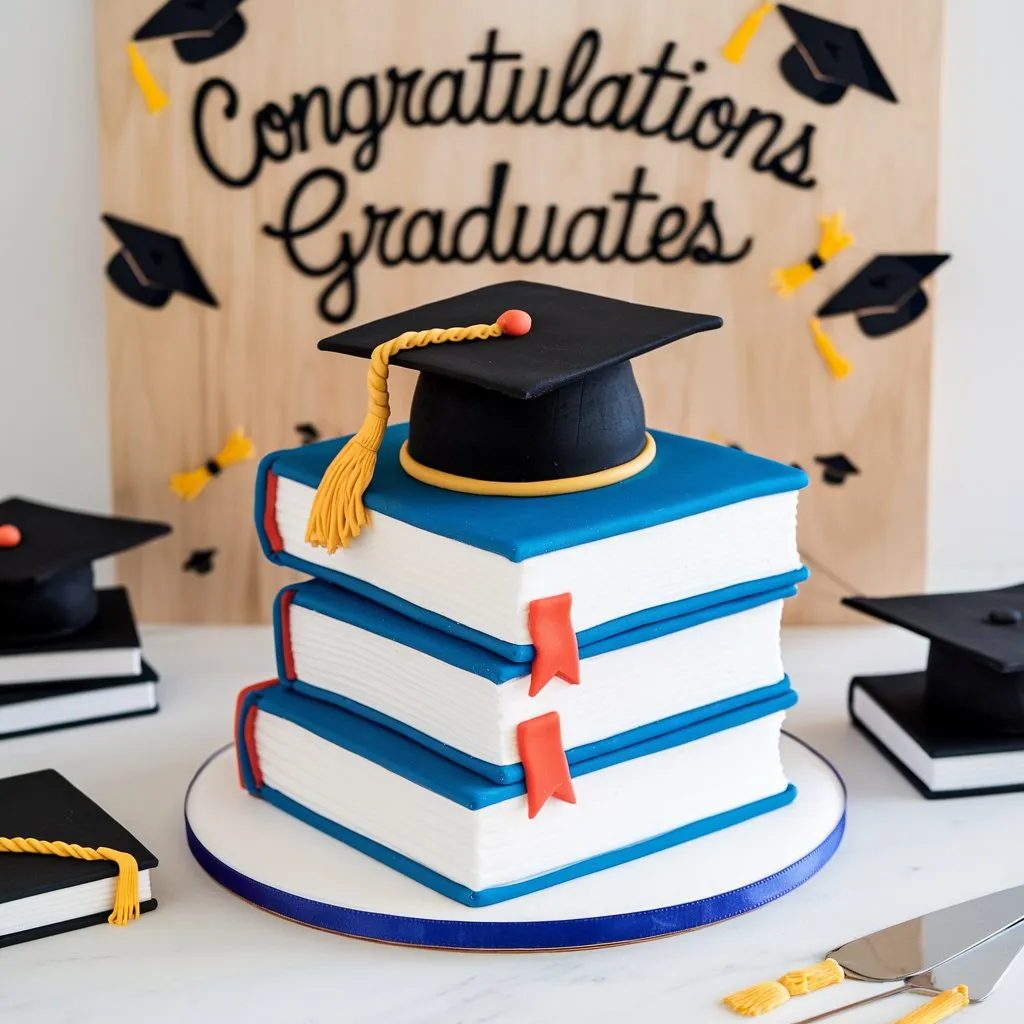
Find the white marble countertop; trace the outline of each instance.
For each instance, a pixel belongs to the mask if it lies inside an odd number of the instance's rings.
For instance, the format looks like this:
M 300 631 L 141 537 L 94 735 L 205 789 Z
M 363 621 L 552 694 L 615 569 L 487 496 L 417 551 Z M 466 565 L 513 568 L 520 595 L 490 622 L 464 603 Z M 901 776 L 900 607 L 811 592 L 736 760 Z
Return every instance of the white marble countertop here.
M 924 664 L 925 646 L 919 639 L 886 627 L 790 630 L 784 639 L 787 667 L 801 698 L 787 726 L 826 755 L 845 777 L 850 793 L 847 837 L 834 860 L 805 886 L 754 913 L 695 932 L 623 947 L 566 953 L 467 954 L 392 947 L 320 933 L 258 911 L 217 886 L 192 860 L 183 835 L 182 800 L 188 781 L 206 755 L 229 740 L 236 689 L 274 673 L 269 629 L 152 627 L 143 631 L 146 656 L 161 672 L 161 712 L 154 716 L 0 742 L 0 776 L 47 767 L 57 768 L 136 833 L 161 859 L 153 881 L 160 908 L 127 929 L 96 927 L 0 950 L 0 1023 L 29 1018 L 34 1023 L 233 1021 L 443 1024 L 658 1021 L 726 1023 L 741 1021 L 718 1004 L 723 994 L 813 962 L 840 942 L 916 914 L 1024 881 L 1024 794 L 932 802 L 922 799 L 849 725 L 845 710 L 846 685 L 852 673 L 917 668 Z M 965 1024 L 1020 1021 L 1024 990 L 1023 957 L 989 1001 L 968 1008 Z M 764 1020 L 784 1024 L 876 991 L 874 986 L 850 983 L 793 1001 Z M 839 1018 L 849 1024 L 884 1024 L 915 1008 L 921 997 L 903 994 Z

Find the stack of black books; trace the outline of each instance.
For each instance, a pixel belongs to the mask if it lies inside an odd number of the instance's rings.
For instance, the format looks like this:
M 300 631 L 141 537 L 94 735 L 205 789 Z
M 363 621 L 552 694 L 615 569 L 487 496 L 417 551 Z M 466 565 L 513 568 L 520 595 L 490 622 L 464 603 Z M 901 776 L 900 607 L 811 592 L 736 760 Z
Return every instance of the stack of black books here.
M 95 516 L 14 498 L 0 502 L 0 737 L 157 711 L 156 673 L 142 658 L 141 645 L 127 592 L 122 588 L 96 589 L 92 561 L 135 547 L 170 531 L 166 524 L 117 517 Z

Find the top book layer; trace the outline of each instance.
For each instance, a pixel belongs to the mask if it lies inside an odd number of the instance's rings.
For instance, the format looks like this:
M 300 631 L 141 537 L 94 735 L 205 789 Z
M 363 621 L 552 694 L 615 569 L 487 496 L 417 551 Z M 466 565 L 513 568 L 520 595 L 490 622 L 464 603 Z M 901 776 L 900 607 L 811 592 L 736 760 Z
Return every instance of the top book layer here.
M 719 445 L 652 430 L 658 453 L 650 467 L 626 481 L 592 491 L 535 498 L 478 496 L 437 489 L 414 480 L 400 468 L 398 452 L 409 431 L 405 424 L 388 428 L 365 500 L 373 522 L 348 548 L 329 554 L 304 542 L 306 522 L 320 476 L 347 438 L 274 453 L 263 458 L 257 480 L 256 523 L 264 553 L 272 561 L 350 589 L 425 624 L 476 643 L 512 661 L 529 662 L 534 656 L 529 621 L 531 603 L 570 593 L 572 628 L 583 645 L 674 615 L 797 582 L 805 577 L 796 547 L 796 498 L 808 481 L 804 471 Z

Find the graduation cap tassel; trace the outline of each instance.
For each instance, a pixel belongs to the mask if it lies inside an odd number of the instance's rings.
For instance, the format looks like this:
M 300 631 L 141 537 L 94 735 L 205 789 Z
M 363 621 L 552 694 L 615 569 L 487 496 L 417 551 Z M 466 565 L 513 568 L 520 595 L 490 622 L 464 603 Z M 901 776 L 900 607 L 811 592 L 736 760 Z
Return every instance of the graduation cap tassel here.
M 855 242 L 853 234 L 844 230 L 842 225 L 843 215 L 840 210 L 835 213 L 819 215 L 820 237 L 818 248 L 809 258 L 797 264 L 774 271 L 771 284 L 776 293 L 783 297 L 789 297 L 810 280 L 816 272 L 837 254 Z
M 116 864 L 118 869 L 113 910 L 108 919 L 108 923 L 119 926 L 126 925 L 140 916 L 139 886 L 139 873 L 136 858 L 130 854 L 105 847 L 94 848 L 65 843 L 18 837 L 10 838 L 0 837 L 0 852 L 13 853 L 46 854 L 89 861 L 108 860 Z
M 203 466 L 191 471 L 174 474 L 170 479 L 170 488 L 182 499 L 188 501 L 194 500 L 204 489 L 209 482 L 224 469 L 240 461 L 252 458 L 254 454 L 254 446 L 241 427 L 235 430 L 215 458 L 207 461 Z
M 307 525 L 305 541 L 333 553 L 340 547 L 346 547 L 370 521 L 362 498 L 372 478 L 390 414 L 388 387 L 389 359 L 399 352 L 435 344 L 499 337 L 504 334 L 516 336 L 527 333 L 531 325 L 530 316 L 518 310 L 508 310 L 493 323 L 451 328 L 406 332 L 375 347 L 372 353 L 367 379 L 369 399 L 367 414 L 360 429 L 345 445 L 327 468 L 316 491 Z
M 156 81 L 149 69 L 136 44 L 132 42 L 127 45 L 132 75 L 135 79 L 144 98 L 149 113 L 155 115 L 168 105 L 169 99 Z
M 853 364 L 838 352 L 829 336 L 822 327 L 820 321 L 816 318 L 811 318 L 809 324 L 815 344 L 830 373 L 837 379 L 843 379 L 853 371 Z
M 741 63 L 749 45 L 765 17 L 773 11 L 776 6 L 774 2 L 764 2 L 748 14 L 741 23 L 722 49 L 722 56 L 727 60 L 735 64 Z
M 735 1012 L 744 1016 L 759 1016 L 783 1005 L 790 997 L 802 995 L 842 982 L 846 976 L 840 964 L 831 957 L 810 967 L 789 972 L 777 980 L 758 984 L 725 997 L 724 1003 Z
M 952 1015 L 968 1005 L 969 999 L 968 989 L 966 985 L 960 985 L 934 997 L 927 1002 L 899 1019 L 895 1024 L 936 1024 Z

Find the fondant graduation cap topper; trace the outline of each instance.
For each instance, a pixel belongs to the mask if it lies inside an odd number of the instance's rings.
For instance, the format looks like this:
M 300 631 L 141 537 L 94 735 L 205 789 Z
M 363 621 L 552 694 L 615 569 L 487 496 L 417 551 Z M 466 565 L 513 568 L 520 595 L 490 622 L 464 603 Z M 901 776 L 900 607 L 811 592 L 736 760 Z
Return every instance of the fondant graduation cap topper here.
M 217 301 L 208 288 L 179 237 L 105 214 L 102 218 L 123 246 L 110 260 L 106 269 L 109 280 L 127 298 L 151 308 L 159 308 L 166 304 L 173 293 L 181 293 L 207 305 L 218 307 Z
M 11 497 L 0 503 L 0 524 L 7 542 L 0 544 L 0 648 L 69 634 L 87 626 L 97 614 L 98 604 L 93 580 L 92 561 L 122 552 L 170 532 L 170 527 L 163 523 L 117 517 L 91 515 Z
M 925 702 L 928 713 L 940 721 L 948 721 L 990 735 L 1024 735 L 1024 583 L 1007 588 L 988 591 L 882 598 L 854 597 L 843 599 L 846 605 L 926 637 L 931 641 L 925 679 Z
M 784 4 L 778 4 L 778 10 L 796 40 L 780 59 L 780 73 L 796 91 L 820 104 L 830 105 L 839 101 L 850 87 L 856 87 L 890 102 L 898 101 L 861 34 L 857 29 L 821 18 Z M 739 63 L 765 16 L 777 6 L 773 3 L 763 3 L 747 16 L 723 49 L 723 56 L 734 63 Z
M 635 356 L 697 332 L 721 327 L 720 317 L 650 307 L 543 284 L 519 281 L 489 286 L 357 327 L 321 341 L 320 349 L 369 358 L 370 409 L 364 426 L 328 468 L 318 490 L 306 535 L 306 542 L 333 550 L 348 543 L 369 520 L 362 501 L 388 418 L 387 373 L 389 362 L 421 371 L 413 398 L 408 439 L 401 452 L 401 465 L 416 480 L 446 489 L 486 495 L 539 496 L 591 489 L 624 480 L 649 465 L 655 456 L 654 439 L 646 432 L 643 405 L 629 362 Z M 467 325 L 448 329 L 427 329 L 436 324 Z
M 854 276 L 817 309 L 817 316 L 823 318 L 852 313 L 856 314 L 859 327 L 868 337 L 881 337 L 905 327 L 920 317 L 928 307 L 928 299 L 920 284 L 949 258 L 949 254 L 879 254 L 861 267 Z

